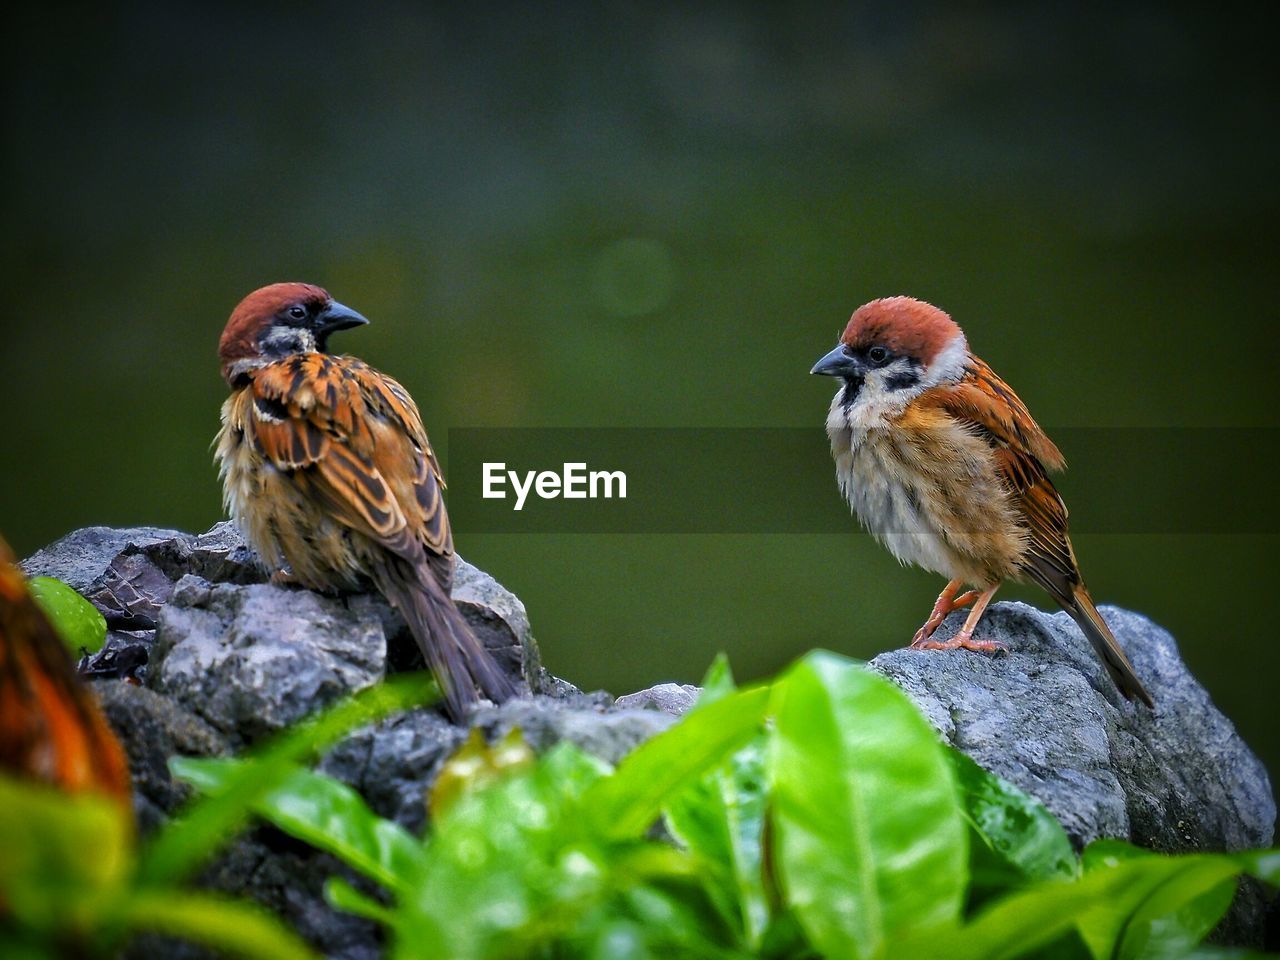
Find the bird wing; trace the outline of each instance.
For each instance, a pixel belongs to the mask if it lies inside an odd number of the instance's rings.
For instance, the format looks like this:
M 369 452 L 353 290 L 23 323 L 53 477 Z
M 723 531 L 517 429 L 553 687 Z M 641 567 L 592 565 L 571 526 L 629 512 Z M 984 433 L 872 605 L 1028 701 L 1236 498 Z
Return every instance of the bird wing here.
M 1013 390 L 981 359 L 970 356 L 964 377 L 956 383 L 943 385 L 926 391 L 916 402 L 940 409 L 967 427 L 990 446 L 998 472 L 1026 531 L 1027 545 L 1021 564 L 1026 573 L 1058 599 L 1069 598 L 1080 577 L 1068 534 L 1068 510 L 1048 475 L 1048 471 L 1065 469 L 1065 460 Z
M 400 384 L 356 359 L 313 353 L 294 356 L 257 370 L 251 385 L 252 397 L 246 431 L 257 448 L 279 470 L 291 472 L 296 481 L 313 491 L 339 522 L 362 533 L 415 565 L 427 558 L 448 583 L 451 577 L 453 549 L 451 533 L 443 502 L 443 478 L 414 402 Z

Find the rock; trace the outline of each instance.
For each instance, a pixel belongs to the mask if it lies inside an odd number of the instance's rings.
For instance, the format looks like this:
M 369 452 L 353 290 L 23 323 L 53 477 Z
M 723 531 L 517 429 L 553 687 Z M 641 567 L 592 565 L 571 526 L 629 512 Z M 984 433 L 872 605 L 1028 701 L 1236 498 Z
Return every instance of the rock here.
M 201 536 L 155 528 L 78 530 L 37 553 L 23 564 L 29 575 L 58 576 L 89 598 L 108 620 L 108 640 L 101 652 L 85 659 L 84 667 L 129 755 L 140 826 L 148 833 L 178 809 L 190 792 L 169 775 L 168 760 L 173 755 L 209 756 L 238 751 L 398 669 L 422 669 L 422 656 L 399 614 L 375 593 L 335 596 L 267 583 L 267 574 L 231 523 L 220 523 Z M 539 750 L 566 738 L 613 762 L 673 720 L 660 712 L 632 710 L 606 714 L 608 695 L 588 695 L 544 671 L 523 603 L 488 574 L 459 559 L 453 591 L 459 609 L 501 665 L 535 692 L 535 697 L 477 711 L 471 720 L 496 736 L 518 725 Z M 202 883 L 255 899 L 282 915 L 330 957 L 377 956 L 377 932 L 371 923 L 330 909 L 321 896 L 324 877 L 341 871 L 335 861 L 269 827 L 257 827 L 233 841 L 203 874 Z M 445 760 L 467 736 L 435 709 L 419 709 L 355 732 L 326 754 L 320 769 L 361 791 L 376 811 L 418 831 L 424 826 L 426 791 Z M 159 955 L 206 956 L 161 938 L 147 938 Z M 146 688 L 106 678 L 133 675 L 147 658 Z
M 699 687 L 689 684 L 661 683 L 643 690 L 617 698 L 615 706 L 639 709 L 658 710 L 677 717 L 682 715 L 691 709 L 701 691 Z
M 1066 613 L 1049 614 L 1021 603 L 1000 603 L 988 610 L 979 628 L 981 637 L 1006 643 L 1010 652 L 995 657 L 969 651 L 892 651 L 874 658 L 870 665 L 901 685 L 945 738 L 983 766 L 1037 797 L 1061 821 L 1077 847 L 1101 837 L 1120 838 L 1161 852 L 1228 851 L 1267 847 L 1272 843 L 1276 809 L 1266 770 L 1189 672 L 1170 633 L 1141 615 L 1111 606 L 1100 609 L 1157 705 L 1154 711 L 1122 699 L 1089 644 Z M 1258 885 L 1247 881 L 1217 936 L 1225 942 L 1257 943 L 1266 902 Z M 956 613 L 939 628 L 940 640 L 956 633 L 964 617 Z
M 179 706 L 175 700 L 140 686 L 121 682 L 99 681 L 93 685 L 107 717 L 128 754 L 134 792 L 135 808 L 143 833 L 151 832 L 191 796 L 189 788 L 171 777 L 167 763 L 172 756 L 218 756 L 229 752 L 228 740 L 198 717 Z
M 321 763 L 320 770 L 355 787 L 381 816 L 395 819 L 411 831 L 420 832 L 426 821 L 425 796 L 443 762 L 464 742 L 468 730 L 454 725 L 434 710 L 414 710 L 359 731 L 332 750 Z M 471 717 L 471 724 L 484 730 L 491 743 L 516 727 L 534 750 L 541 753 L 564 739 L 610 763 L 616 763 L 637 746 L 675 721 L 673 717 L 660 712 L 629 709 L 605 709 L 589 696 L 578 694 L 564 700 L 542 695 L 511 701 L 499 707 L 483 707 Z
M 1102 612 L 1156 701 L 1155 712 L 1122 699 L 1079 630 L 1066 613 L 1048 614 L 1018 602 L 993 605 L 982 620 L 981 637 L 1006 642 L 1010 653 L 993 657 L 968 651 L 894 651 L 877 656 L 870 665 L 898 682 L 946 738 L 982 765 L 1038 797 L 1059 818 L 1078 845 L 1100 837 L 1121 837 L 1160 851 L 1248 849 L 1270 845 L 1276 813 L 1266 772 L 1182 661 L 1171 634 L 1140 615 L 1108 606 Z M 954 633 L 964 618 L 956 613 L 939 630 L 940 639 Z
M 871 664 L 906 690 L 945 738 L 986 767 L 1041 799 L 1079 845 L 1107 835 L 1163 851 L 1246 849 L 1270 845 L 1275 812 L 1266 772 L 1187 670 L 1169 633 L 1137 614 L 1105 607 L 1105 615 L 1158 703 L 1154 712 L 1122 700 L 1071 619 L 1018 604 L 998 604 L 984 618 L 981 635 L 1007 643 L 1008 655 L 900 650 L 878 656 Z M 236 751 L 397 670 L 421 668 L 421 656 L 399 615 L 376 594 L 333 596 L 266 583 L 266 573 L 232 526 L 224 523 L 199 536 L 156 528 L 79 530 L 36 554 L 25 563 L 28 573 L 61 577 L 86 595 L 109 619 L 108 645 L 85 666 L 100 676 L 124 674 L 138 650 L 150 655 L 146 688 L 104 679 L 94 684 L 129 754 L 140 821 L 146 831 L 174 812 L 188 793 L 168 775 L 167 758 L 176 754 L 202 756 Z M 534 694 L 499 706 L 481 705 L 468 720 L 493 739 L 516 727 L 538 752 L 566 739 L 612 764 L 690 709 L 700 691 L 694 686 L 664 683 L 613 700 L 607 693 L 587 694 L 544 671 L 523 603 L 491 577 L 460 559 L 453 592 L 460 610 L 503 667 L 526 683 Z M 203 877 L 212 886 L 252 897 L 281 913 L 329 957 L 375 956 L 375 930 L 365 921 L 337 913 L 323 903 L 320 881 L 337 869 L 334 860 L 265 826 L 236 839 Z M 329 751 L 319 768 L 356 788 L 376 811 L 417 832 L 426 820 L 425 794 L 443 763 L 468 735 L 435 709 L 422 708 L 358 730 Z M 1233 943 L 1256 943 L 1265 901 L 1257 888 L 1245 884 L 1218 938 Z M 959 627 L 958 615 L 941 627 L 943 638 Z
M 187 707 L 239 746 L 289 726 L 348 695 L 378 683 L 385 676 L 387 643 L 381 619 L 367 603 L 354 605 L 310 591 L 264 584 L 213 584 L 190 573 L 179 581 L 161 615 L 154 651 L 153 686 Z

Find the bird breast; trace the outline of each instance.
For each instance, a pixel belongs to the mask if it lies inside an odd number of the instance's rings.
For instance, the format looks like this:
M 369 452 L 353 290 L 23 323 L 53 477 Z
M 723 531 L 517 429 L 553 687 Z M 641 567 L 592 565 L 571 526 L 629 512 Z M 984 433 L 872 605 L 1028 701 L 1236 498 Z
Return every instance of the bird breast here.
M 360 586 L 362 564 L 356 535 L 329 516 L 302 486 L 307 480 L 296 472 L 277 470 L 247 438 L 246 418 L 251 416 L 252 392 L 246 388 L 231 395 L 222 408 L 222 427 L 215 444 L 224 488 L 224 506 L 239 529 L 272 573 L 287 567 L 295 581 L 314 589 L 355 589 Z
M 852 423 L 840 414 L 838 397 L 827 423 L 840 488 L 864 527 L 901 562 L 980 586 L 992 585 L 1013 575 L 1025 549 L 1025 535 L 1017 520 L 1008 492 L 998 476 L 992 451 L 985 442 L 945 415 L 932 411 L 920 412 L 910 406 L 894 419 L 872 424 Z

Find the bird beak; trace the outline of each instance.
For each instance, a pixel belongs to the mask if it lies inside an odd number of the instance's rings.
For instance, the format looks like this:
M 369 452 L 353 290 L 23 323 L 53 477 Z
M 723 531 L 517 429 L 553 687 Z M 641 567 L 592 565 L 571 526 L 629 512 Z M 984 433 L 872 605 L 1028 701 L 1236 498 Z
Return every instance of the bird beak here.
M 313 328 L 318 335 L 325 336 L 333 332 L 360 326 L 368 323 L 367 318 L 338 302 L 332 301 L 324 310 L 317 314 L 313 322 Z
M 863 375 L 864 371 L 862 364 L 857 358 L 847 353 L 845 346 L 841 344 L 820 359 L 811 370 L 811 374 L 816 375 L 843 377 L 859 377 Z

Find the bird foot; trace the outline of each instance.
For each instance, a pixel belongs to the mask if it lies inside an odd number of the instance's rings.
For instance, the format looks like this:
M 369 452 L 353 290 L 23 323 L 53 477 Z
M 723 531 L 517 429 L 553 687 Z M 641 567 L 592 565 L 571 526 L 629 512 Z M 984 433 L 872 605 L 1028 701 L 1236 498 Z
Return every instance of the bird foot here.
M 269 579 L 269 583 L 276 586 L 302 586 L 300 580 L 290 570 L 281 568 L 272 573 Z
M 1009 651 L 1007 645 L 999 641 L 991 640 L 978 640 L 963 630 L 947 640 L 936 640 L 929 638 L 921 638 L 918 631 L 917 636 L 910 645 L 910 649 L 925 650 L 941 650 L 964 649 L 987 653 L 1005 653 Z
M 956 593 L 961 581 L 951 581 L 939 596 L 927 620 L 915 634 L 911 646 L 920 650 L 951 612 L 972 605 L 980 595 L 978 591 L 970 590 L 957 596 Z

